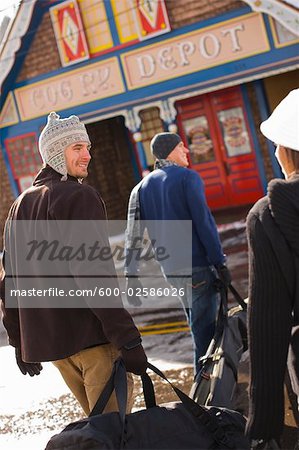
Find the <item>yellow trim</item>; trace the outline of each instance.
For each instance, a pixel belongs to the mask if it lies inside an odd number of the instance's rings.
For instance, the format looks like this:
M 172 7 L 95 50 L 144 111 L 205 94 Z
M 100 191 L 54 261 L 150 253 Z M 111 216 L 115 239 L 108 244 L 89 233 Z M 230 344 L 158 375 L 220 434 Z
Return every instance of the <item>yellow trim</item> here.
M 180 38 L 184 39 L 190 36 L 193 36 L 211 29 L 219 28 L 224 25 L 242 20 L 249 17 L 258 16 L 260 20 L 264 37 L 265 43 L 267 47 L 264 51 L 257 51 L 246 55 L 246 58 L 269 51 L 271 48 L 262 14 L 258 13 L 250 13 L 248 14 L 231 19 L 200 29 L 160 42 L 159 43 L 144 47 L 124 53 L 121 56 L 122 65 L 125 77 L 126 82 L 129 90 L 133 90 L 137 89 L 162 82 L 171 79 L 183 76 L 194 73 L 199 71 L 199 69 L 195 69 L 190 71 L 187 71 L 183 74 L 164 75 L 166 77 L 161 77 L 157 80 L 149 82 L 140 82 L 138 86 L 134 87 L 131 86 L 130 78 L 127 69 L 125 61 L 127 56 L 140 53 L 146 50 L 151 50 L 162 45 L 167 45 L 172 42 L 176 41 Z M 240 57 L 225 61 L 225 65 L 226 63 L 238 61 L 244 59 L 244 55 Z M 204 70 L 224 64 L 224 63 L 218 63 L 220 62 L 205 66 Z
M 164 323 L 149 325 L 138 327 L 139 331 L 140 331 L 141 335 L 150 335 L 165 334 L 169 334 L 179 332 L 191 331 L 186 321 L 177 321 L 179 322 Z
M 45 115 L 45 112 L 32 116 L 25 118 L 22 110 L 22 104 L 19 98 L 20 92 L 31 89 L 34 87 L 48 83 L 56 79 L 59 79 L 67 77 L 71 74 L 83 72 L 89 68 L 93 68 L 98 65 L 103 65 L 111 62 L 116 61 L 118 69 L 119 80 L 120 80 L 122 87 L 117 91 L 112 96 L 125 92 L 125 88 L 122 76 L 119 62 L 117 57 L 113 57 L 106 60 L 101 61 L 93 64 L 88 64 L 87 66 L 72 70 L 62 74 L 54 76 L 50 78 L 34 83 L 28 85 L 20 88 L 15 89 L 14 92 L 21 121 L 25 121 L 33 119 Z M 74 106 L 79 106 L 88 103 L 103 99 L 111 96 L 111 92 L 107 92 L 107 94 L 100 97 L 96 99 L 87 99 L 84 101 L 79 103 L 73 102 L 66 104 L 63 107 L 59 108 L 56 107 L 55 111 L 59 111 Z
M 185 321 L 178 321 L 180 322 L 164 323 L 156 324 L 139 327 L 139 330 L 144 330 L 157 328 L 170 327 L 174 327 L 180 325 L 187 325 L 187 322 Z
M 119 16 L 120 18 L 121 14 L 126 14 L 126 11 L 122 12 L 118 11 L 116 5 L 116 0 L 111 0 L 111 3 L 113 11 L 114 18 L 120 42 L 123 43 L 130 42 L 130 41 L 138 39 L 138 35 L 137 31 L 133 34 L 129 36 L 123 36 L 122 31 L 122 27 L 120 23 Z M 134 14 L 133 9 L 133 7 L 130 11 L 132 15 L 132 22 L 136 29 L 136 24 L 133 15 Z M 135 4 L 134 9 L 136 6 Z
M 275 27 L 274 18 L 273 18 L 269 16 L 269 19 L 271 31 L 273 38 L 274 44 L 276 48 L 280 48 L 295 44 L 299 42 L 299 38 L 294 40 L 283 43 L 280 43 L 278 39 L 277 32 Z
M 10 91 L 8 94 L 2 109 L 1 108 L 0 117 L 0 129 L 3 128 L 14 125 L 18 123 L 19 123 L 18 113 L 16 103 L 12 92 Z M 12 108 L 13 108 L 16 119 L 12 121 L 8 122 L 3 122 L 1 125 L 1 121 L 6 118 L 5 117 L 7 109 L 11 106 L 9 105 L 12 104 Z
M 142 336 L 147 335 L 167 334 L 175 333 L 177 332 L 181 332 L 190 331 L 189 327 L 184 327 L 186 328 L 177 328 L 165 330 L 157 331 L 145 331 L 147 332 L 140 331 L 140 332 Z

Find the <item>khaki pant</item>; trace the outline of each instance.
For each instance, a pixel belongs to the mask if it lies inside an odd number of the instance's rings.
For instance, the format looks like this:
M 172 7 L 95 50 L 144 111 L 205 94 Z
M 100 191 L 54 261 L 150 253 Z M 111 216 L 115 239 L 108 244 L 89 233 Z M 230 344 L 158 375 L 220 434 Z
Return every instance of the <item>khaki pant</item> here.
M 118 350 L 111 344 L 104 344 L 81 351 L 70 357 L 61 360 L 53 361 L 53 363 L 59 370 L 66 383 L 79 402 L 88 417 L 112 372 L 113 363 L 119 355 Z M 128 392 L 127 413 L 129 413 L 133 405 L 133 378 L 131 373 L 127 373 Z M 104 412 L 118 411 L 117 399 L 114 391 L 106 406 Z

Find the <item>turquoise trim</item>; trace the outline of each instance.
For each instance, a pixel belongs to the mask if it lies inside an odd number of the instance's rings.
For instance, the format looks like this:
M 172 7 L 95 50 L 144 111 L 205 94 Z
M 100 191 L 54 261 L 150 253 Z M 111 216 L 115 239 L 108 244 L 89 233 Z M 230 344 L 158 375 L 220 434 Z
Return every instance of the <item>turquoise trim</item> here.
M 265 194 L 267 190 L 267 180 L 263 162 L 262 154 L 257 136 L 253 115 L 251 110 L 250 105 L 248 94 L 246 89 L 246 85 L 241 85 L 241 92 L 243 97 L 244 105 L 247 114 L 249 125 L 254 147 L 260 178 L 264 192 Z
M 116 25 L 114 18 L 114 15 L 112 7 L 111 2 L 110 0 L 104 0 L 104 3 L 106 11 L 108 22 L 109 22 L 110 30 L 112 36 L 113 42 L 115 46 L 121 44 L 120 41 Z M 114 57 L 114 54 L 113 49 L 111 49 Z
M 148 168 L 148 166 L 146 156 L 142 142 L 137 142 L 136 145 L 137 150 L 140 162 L 140 163 L 142 170 L 147 170 Z
M 128 129 L 126 128 L 127 132 L 127 140 L 130 158 L 131 163 L 133 168 L 134 177 L 137 184 L 140 181 L 141 177 L 138 164 L 136 158 L 136 154 L 134 151 L 132 140 L 130 139 L 129 134 L 130 133 Z M 127 127 L 126 126 L 124 123 L 124 127 Z

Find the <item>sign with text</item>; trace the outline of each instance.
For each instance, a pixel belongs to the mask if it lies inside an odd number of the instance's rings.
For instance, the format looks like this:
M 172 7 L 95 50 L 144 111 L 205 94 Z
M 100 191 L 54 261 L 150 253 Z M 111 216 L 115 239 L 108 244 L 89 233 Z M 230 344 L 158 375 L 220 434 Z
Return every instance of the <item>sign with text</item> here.
M 134 89 L 202 70 L 271 50 L 262 16 L 259 12 L 250 14 L 217 24 L 150 46 L 123 54 L 122 61 L 127 83 L 129 89 Z
M 53 110 L 57 111 L 103 98 L 121 93 L 125 90 L 117 57 L 106 60 L 50 78 L 15 90 L 15 94 L 22 122 L 27 120 L 47 114 Z

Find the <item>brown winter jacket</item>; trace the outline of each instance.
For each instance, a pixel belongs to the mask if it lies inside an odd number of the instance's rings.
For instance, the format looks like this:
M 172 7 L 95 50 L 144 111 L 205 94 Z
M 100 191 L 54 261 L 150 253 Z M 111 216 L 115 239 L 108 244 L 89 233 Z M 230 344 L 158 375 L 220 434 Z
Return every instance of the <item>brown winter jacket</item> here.
M 122 307 L 121 298 L 117 296 L 107 300 L 115 303 L 118 307 L 110 308 L 98 307 L 100 304 L 91 304 L 88 298 L 82 298 L 83 308 L 19 308 L 22 304 L 22 297 L 18 298 L 18 309 L 5 307 L 5 284 L 9 286 L 4 273 L 1 282 L 1 291 L 3 322 L 8 333 L 10 345 L 21 348 L 23 361 L 34 362 L 51 361 L 65 358 L 91 346 L 111 342 L 119 349 L 141 335 L 134 324 L 130 314 Z M 85 184 L 80 184 L 76 178 L 68 176 L 67 181 L 61 181 L 61 175 L 48 166 L 40 171 L 35 180 L 32 187 L 19 196 L 11 207 L 6 223 L 16 223 L 15 220 L 52 220 L 56 221 L 90 220 L 90 226 L 97 221 L 106 221 L 105 205 L 96 190 Z M 4 269 L 9 265 L 13 273 L 18 277 L 17 251 L 12 250 L 13 246 L 9 240 L 11 238 L 6 225 L 6 236 L 4 250 Z M 104 266 L 108 276 L 112 276 L 112 286 L 118 287 L 112 259 Z M 97 237 L 101 245 L 109 246 L 108 233 L 103 233 L 103 226 Z M 34 269 L 36 275 L 40 276 L 38 264 Z M 59 282 L 59 278 L 53 278 L 53 287 Z M 101 277 L 94 283 L 101 286 Z

